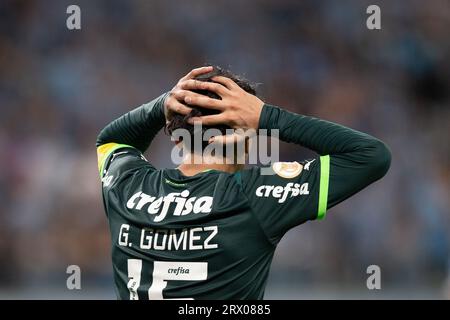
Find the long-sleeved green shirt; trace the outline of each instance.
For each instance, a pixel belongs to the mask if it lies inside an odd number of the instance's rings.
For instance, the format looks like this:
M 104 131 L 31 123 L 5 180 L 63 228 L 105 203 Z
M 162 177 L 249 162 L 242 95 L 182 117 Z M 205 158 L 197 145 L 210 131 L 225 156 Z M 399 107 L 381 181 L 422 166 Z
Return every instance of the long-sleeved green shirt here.
M 233 174 L 212 170 L 188 177 L 176 169 L 156 169 L 142 155 L 165 122 L 163 109 L 164 95 L 128 113 L 111 123 L 100 132 L 97 142 L 100 174 L 102 179 L 104 203 L 111 231 L 114 274 L 118 298 L 126 299 L 194 298 L 199 299 L 262 299 L 275 247 L 288 230 L 307 221 L 325 217 L 327 210 L 385 175 L 390 165 L 390 152 L 383 142 L 371 136 L 331 122 L 292 113 L 270 105 L 264 105 L 259 124 L 260 129 L 278 129 L 280 140 L 297 144 L 315 151 L 319 154 L 317 158 L 288 163 L 280 162 L 272 164 L 273 175 L 262 175 L 260 166 L 242 170 Z

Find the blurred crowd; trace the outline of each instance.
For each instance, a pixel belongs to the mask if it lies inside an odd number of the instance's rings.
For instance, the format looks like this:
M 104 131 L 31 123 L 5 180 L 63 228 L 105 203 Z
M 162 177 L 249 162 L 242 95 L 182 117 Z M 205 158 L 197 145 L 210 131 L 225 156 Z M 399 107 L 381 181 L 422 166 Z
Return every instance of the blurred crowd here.
M 297 291 L 328 285 L 365 287 L 366 267 L 373 264 L 381 266 L 384 288 L 401 286 L 413 289 L 443 290 L 449 268 L 450 224 L 450 104 L 450 40 L 450 6 L 446 0 L 417 1 L 376 1 L 381 8 L 381 30 L 367 30 L 366 23 L 368 1 L 296 1 L 239 1 L 235 0 L 167 1 L 121 0 L 37 1 L 1 0 L 0 10 L 0 288 L 30 288 L 46 286 L 65 286 L 66 265 L 80 265 L 85 283 L 97 286 L 112 285 L 109 231 L 102 204 L 96 158 L 95 141 L 99 130 L 116 117 L 170 89 L 191 68 L 208 63 L 218 64 L 259 83 L 259 90 L 264 100 L 292 111 L 331 120 L 371 134 L 385 141 L 391 148 L 393 157 L 391 169 L 386 177 L 359 194 L 329 211 L 325 221 L 308 223 L 289 232 L 278 247 L 268 286 L 283 283 Z M 169 138 L 161 133 L 146 154 L 156 167 L 171 167 Z M 81 7 L 81 30 L 71 31 L 66 28 L 66 6 L 75 3 Z M 311 154 L 308 150 L 281 144 L 281 160 L 298 160 Z

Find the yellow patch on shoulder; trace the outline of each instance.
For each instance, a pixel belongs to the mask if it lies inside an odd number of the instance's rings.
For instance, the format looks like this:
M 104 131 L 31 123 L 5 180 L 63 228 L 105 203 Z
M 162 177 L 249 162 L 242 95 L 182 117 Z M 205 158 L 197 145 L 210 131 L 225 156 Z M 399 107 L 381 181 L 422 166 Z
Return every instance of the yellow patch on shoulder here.
M 301 172 L 303 170 L 303 166 L 299 163 L 295 161 L 293 162 L 277 162 L 272 165 L 272 167 L 275 173 L 281 177 L 289 179 L 297 177 Z
M 105 161 L 108 156 L 119 144 L 115 143 L 108 143 L 102 145 L 97 148 L 98 168 L 101 175 L 101 171 L 102 167 L 103 166 Z
M 108 157 L 111 153 L 118 149 L 127 147 L 128 148 L 135 148 L 129 145 L 114 143 L 107 143 L 102 145 L 97 148 L 98 166 L 98 167 L 100 175 L 101 177 L 103 173 L 103 168 Z

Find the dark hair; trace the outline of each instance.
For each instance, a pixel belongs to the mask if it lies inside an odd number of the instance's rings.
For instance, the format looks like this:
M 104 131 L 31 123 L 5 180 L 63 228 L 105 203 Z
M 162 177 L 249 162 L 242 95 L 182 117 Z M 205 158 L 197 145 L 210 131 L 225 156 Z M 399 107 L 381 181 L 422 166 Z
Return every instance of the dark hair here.
M 177 129 L 185 129 L 191 134 L 191 141 L 193 141 L 194 135 L 194 126 L 187 122 L 189 118 L 215 114 L 220 113 L 216 110 L 203 108 L 192 105 L 187 105 L 193 109 L 188 115 L 174 114 L 169 122 L 165 125 L 165 132 L 170 135 Z M 246 79 L 244 77 L 233 74 L 233 73 L 218 66 L 214 66 L 212 71 L 206 74 L 201 75 L 195 78 L 196 80 L 209 82 L 213 82 L 212 78 L 216 76 L 221 76 L 226 77 L 232 80 L 240 87 L 247 92 L 256 96 L 256 85 L 250 82 Z M 217 125 L 213 126 L 202 126 L 202 130 L 201 134 L 203 135 L 205 131 L 212 128 L 217 129 L 224 135 L 226 134 L 226 129 L 230 129 L 230 127 L 225 125 Z M 194 90 L 194 92 L 216 99 L 222 99 L 218 95 L 213 92 L 206 90 Z M 208 145 L 208 141 L 202 141 L 202 151 Z M 193 151 L 193 146 L 190 150 Z

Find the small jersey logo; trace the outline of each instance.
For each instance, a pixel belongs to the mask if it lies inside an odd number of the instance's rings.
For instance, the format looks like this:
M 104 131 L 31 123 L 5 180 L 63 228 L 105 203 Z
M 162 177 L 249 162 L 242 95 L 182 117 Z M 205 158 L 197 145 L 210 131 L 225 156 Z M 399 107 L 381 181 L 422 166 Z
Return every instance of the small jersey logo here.
M 275 173 L 281 177 L 289 179 L 297 177 L 301 172 L 303 168 L 303 166 L 299 163 L 295 161 L 296 162 L 278 162 L 274 163 L 272 167 Z
M 307 160 L 305 161 L 306 163 L 303 168 L 304 168 L 304 169 L 309 171 L 310 164 L 314 162 L 316 159 L 312 159 L 314 160 L 307 161 Z

